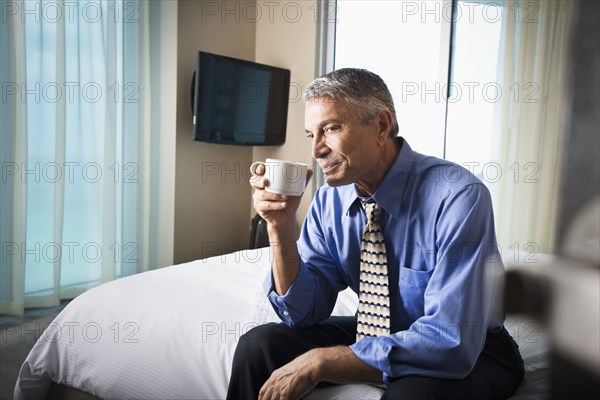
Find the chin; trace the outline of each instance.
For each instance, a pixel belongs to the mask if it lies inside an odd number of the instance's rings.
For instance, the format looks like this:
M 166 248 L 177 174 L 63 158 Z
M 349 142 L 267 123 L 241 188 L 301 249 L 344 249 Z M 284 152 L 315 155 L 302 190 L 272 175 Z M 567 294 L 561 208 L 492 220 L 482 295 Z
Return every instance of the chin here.
M 325 182 L 330 186 L 334 187 L 346 185 L 353 182 L 346 181 L 343 177 L 329 176 L 331 177 L 325 176 Z
M 346 185 L 350 184 L 354 182 L 353 176 L 354 174 L 348 172 L 347 168 L 345 168 L 345 165 L 340 165 L 333 170 L 330 175 L 324 174 L 324 180 L 328 185 L 333 187 Z

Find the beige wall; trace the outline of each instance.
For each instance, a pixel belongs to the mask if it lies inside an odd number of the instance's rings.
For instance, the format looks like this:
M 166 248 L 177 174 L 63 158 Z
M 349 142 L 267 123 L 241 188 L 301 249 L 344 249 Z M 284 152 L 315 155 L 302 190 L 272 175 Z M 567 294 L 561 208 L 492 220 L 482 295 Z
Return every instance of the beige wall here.
M 247 205 L 251 195 L 249 186 L 242 176 L 240 168 L 250 162 L 252 157 L 252 147 L 243 147 L 211 144 L 192 141 L 192 116 L 190 102 L 190 83 L 196 60 L 197 51 L 202 50 L 239 58 L 254 59 L 255 43 L 255 23 L 244 18 L 236 18 L 235 14 L 214 13 L 214 7 L 219 7 L 225 2 L 180 0 L 178 10 L 177 125 L 175 197 L 174 262 L 179 263 L 233 251 L 245 245 L 248 240 L 248 223 L 250 215 Z M 226 2 L 230 4 L 239 2 Z
M 152 178 L 158 180 L 161 192 L 159 193 L 156 205 L 152 207 L 150 223 L 157 225 L 156 235 L 151 238 L 150 244 L 155 255 L 155 267 L 172 266 L 174 257 L 174 240 L 175 184 L 176 137 L 173 133 L 176 127 L 177 99 L 177 47 L 172 44 L 177 42 L 178 6 L 177 2 L 168 1 L 160 3 L 160 31 L 156 33 L 159 51 L 154 62 L 158 62 L 158 74 L 161 78 L 156 77 L 160 84 L 159 91 L 159 98 L 161 113 L 152 116 L 152 123 L 158 123 L 159 137 L 159 145 L 161 150 L 158 155 L 158 173 Z
M 313 8 L 316 2 L 214 1 L 179 0 L 177 50 L 177 105 L 174 252 L 174 264 L 245 248 L 248 242 L 250 221 L 254 213 L 251 203 L 251 190 L 249 185 L 247 169 L 252 161 L 270 157 L 285 158 L 310 163 L 310 145 L 304 134 L 303 116 L 304 108 L 297 89 L 315 77 L 316 27 Z M 292 88 L 286 142 L 284 146 L 246 147 L 218 145 L 192 141 L 189 80 L 195 67 L 195 59 L 197 50 L 201 50 L 291 68 Z M 312 193 L 309 186 L 299 213 L 299 223 L 303 220 Z

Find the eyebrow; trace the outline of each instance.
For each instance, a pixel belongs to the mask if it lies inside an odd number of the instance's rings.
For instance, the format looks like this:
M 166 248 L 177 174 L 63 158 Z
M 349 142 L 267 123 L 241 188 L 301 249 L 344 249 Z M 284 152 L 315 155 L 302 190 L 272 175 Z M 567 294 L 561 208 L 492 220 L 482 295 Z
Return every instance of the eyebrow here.
M 321 128 L 331 123 L 335 123 L 342 124 L 341 120 L 338 118 L 331 118 L 321 122 L 318 126 L 320 128 Z M 305 128 L 305 133 L 312 133 L 311 131 Z

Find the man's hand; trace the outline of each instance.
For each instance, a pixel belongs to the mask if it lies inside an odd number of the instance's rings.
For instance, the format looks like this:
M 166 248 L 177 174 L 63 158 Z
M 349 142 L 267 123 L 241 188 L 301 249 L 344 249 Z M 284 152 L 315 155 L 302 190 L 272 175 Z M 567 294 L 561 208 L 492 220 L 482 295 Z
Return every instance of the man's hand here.
M 312 350 L 294 359 L 289 363 L 274 371 L 270 377 L 260 390 L 259 395 L 259 400 L 295 400 L 299 399 L 315 387 L 319 383 L 317 370 L 319 362 L 317 352 Z
M 265 191 L 265 187 L 268 186 L 268 179 L 264 176 L 265 172 L 265 166 L 261 163 L 254 163 L 251 169 L 252 175 L 250 179 L 250 184 L 255 190 L 253 197 L 253 203 L 254 207 L 261 217 L 266 220 L 269 224 L 280 225 L 287 223 L 295 219 L 295 215 L 300 203 L 302 196 L 291 196 L 281 195 Z M 307 172 L 307 184 L 313 174 L 313 172 L 310 168 Z
M 357 357 L 349 347 L 343 346 L 335 346 L 337 347 L 319 348 L 311 350 L 298 357 L 289 363 L 274 371 L 270 377 L 260 390 L 259 395 L 259 400 L 297 400 L 312 390 L 320 381 L 327 381 L 335 383 L 369 383 L 378 384 L 382 383 L 382 372 L 370 366 Z

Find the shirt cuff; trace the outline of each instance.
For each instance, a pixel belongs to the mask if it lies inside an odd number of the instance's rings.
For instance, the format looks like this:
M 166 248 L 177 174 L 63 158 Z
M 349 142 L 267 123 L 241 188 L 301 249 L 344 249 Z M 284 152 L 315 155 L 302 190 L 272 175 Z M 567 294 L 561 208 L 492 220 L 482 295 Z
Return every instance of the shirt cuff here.
M 292 326 L 306 318 L 308 311 L 307 305 L 312 304 L 313 298 L 311 293 L 313 292 L 313 278 L 304 264 L 300 261 L 300 267 L 297 275 L 294 281 L 286 293 L 280 297 L 274 289 L 274 284 L 272 272 L 272 264 L 263 284 L 263 288 L 276 313 L 282 321 L 288 326 Z M 298 306 L 304 307 L 307 309 L 299 309 Z
M 390 375 L 389 354 L 393 347 L 393 342 L 388 336 L 382 336 L 378 337 L 366 337 L 351 345 L 350 348 L 355 354 L 361 360 L 372 367 L 382 371 L 382 381 L 386 384 L 390 384 Z

